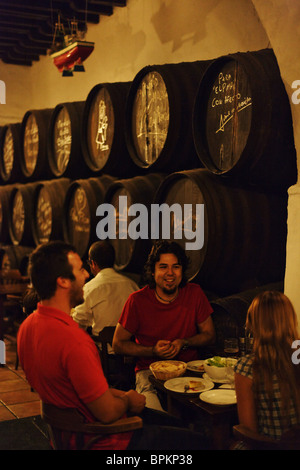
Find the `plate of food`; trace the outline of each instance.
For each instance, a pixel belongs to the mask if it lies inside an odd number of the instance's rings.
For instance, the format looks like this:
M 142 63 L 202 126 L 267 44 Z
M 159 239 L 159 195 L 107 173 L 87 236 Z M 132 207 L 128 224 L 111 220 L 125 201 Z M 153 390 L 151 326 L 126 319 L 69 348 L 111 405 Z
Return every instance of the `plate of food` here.
M 195 360 L 187 363 L 187 369 L 194 372 L 201 373 L 201 375 L 204 371 L 204 360 Z
M 204 392 L 213 388 L 215 384 L 211 380 L 207 379 L 191 377 L 178 377 L 166 381 L 164 384 L 165 388 L 171 391 L 180 393 L 193 394 L 199 394 L 199 392 Z

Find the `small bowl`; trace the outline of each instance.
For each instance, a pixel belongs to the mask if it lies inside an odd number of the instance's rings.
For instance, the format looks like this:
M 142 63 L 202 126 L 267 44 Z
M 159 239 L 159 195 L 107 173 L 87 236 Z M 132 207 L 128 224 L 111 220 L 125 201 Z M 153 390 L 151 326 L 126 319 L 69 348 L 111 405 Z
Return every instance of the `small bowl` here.
M 226 381 L 227 379 L 227 358 L 221 358 L 224 365 L 223 367 L 219 367 L 207 364 L 209 359 L 208 359 L 204 361 L 204 369 L 205 371 L 212 380 L 219 381 Z M 231 363 L 231 365 L 233 361 L 237 361 L 233 359 L 230 359 Z
M 167 360 L 163 361 L 158 361 L 150 364 L 150 370 L 156 379 L 163 380 L 167 380 L 181 376 L 185 373 L 187 366 L 186 362 L 178 361 Z

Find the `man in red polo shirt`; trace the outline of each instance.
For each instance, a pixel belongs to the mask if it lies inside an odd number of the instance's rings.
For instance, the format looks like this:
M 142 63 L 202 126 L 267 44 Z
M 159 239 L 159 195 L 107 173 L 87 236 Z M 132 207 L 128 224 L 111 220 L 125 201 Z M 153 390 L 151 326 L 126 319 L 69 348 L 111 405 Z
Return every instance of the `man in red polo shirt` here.
M 114 422 L 128 412 L 139 414 L 144 410 L 145 397 L 133 390 L 126 392 L 110 388 L 103 373 L 98 351 L 93 341 L 85 331 L 79 328 L 78 324 L 71 318 L 70 313 L 73 307 L 83 302 L 83 286 L 88 276 L 80 258 L 73 247 L 62 242 L 50 242 L 35 249 L 30 257 L 29 270 L 30 278 L 40 300 L 36 311 L 27 317 L 20 327 L 18 334 L 18 351 L 20 362 L 29 383 L 38 393 L 42 401 L 64 408 L 77 408 L 89 422 L 98 420 L 104 423 Z M 161 449 L 162 436 L 170 440 L 164 443 L 166 449 L 195 449 L 203 448 L 198 435 L 187 430 L 174 428 L 166 430 L 163 426 L 151 428 L 144 425 L 142 430 L 105 436 L 101 436 L 95 445 L 95 449 L 120 450 L 129 449 Z
M 110 389 L 103 374 L 98 352 L 93 341 L 77 324 L 70 316 L 71 308 L 83 302 L 83 286 L 89 275 L 83 267 L 81 259 L 71 246 L 58 242 L 41 246 L 32 253 L 30 264 L 30 272 L 31 280 L 41 300 L 36 311 L 23 322 L 18 332 L 18 352 L 21 365 L 31 386 L 37 391 L 42 401 L 54 404 L 59 407 L 71 407 L 78 408 L 88 421 L 99 420 L 104 423 L 115 421 L 121 417 L 128 411 L 139 413 L 144 409 L 145 398 L 133 391 L 125 393 L 114 389 Z M 121 433 L 116 435 L 109 435 L 98 442 L 98 448 L 109 449 L 126 449 L 133 433 Z

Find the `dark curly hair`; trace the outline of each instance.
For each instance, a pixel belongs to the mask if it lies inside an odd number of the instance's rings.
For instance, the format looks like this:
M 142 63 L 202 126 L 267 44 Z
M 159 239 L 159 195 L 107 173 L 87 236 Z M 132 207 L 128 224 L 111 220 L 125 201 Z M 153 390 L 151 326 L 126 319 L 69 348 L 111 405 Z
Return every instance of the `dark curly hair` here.
M 184 249 L 177 243 L 173 241 L 168 241 L 164 240 L 162 241 L 158 241 L 154 243 L 149 255 L 146 263 L 144 269 L 142 280 L 142 284 L 146 285 L 148 284 L 150 288 L 155 288 L 155 282 L 153 276 L 155 268 L 155 264 L 160 260 L 160 255 L 168 253 L 174 254 L 177 258 L 178 262 L 182 267 L 182 279 L 179 287 L 184 287 L 188 281 L 186 275 L 186 271 L 188 267 L 189 263 L 189 259 L 186 254 Z

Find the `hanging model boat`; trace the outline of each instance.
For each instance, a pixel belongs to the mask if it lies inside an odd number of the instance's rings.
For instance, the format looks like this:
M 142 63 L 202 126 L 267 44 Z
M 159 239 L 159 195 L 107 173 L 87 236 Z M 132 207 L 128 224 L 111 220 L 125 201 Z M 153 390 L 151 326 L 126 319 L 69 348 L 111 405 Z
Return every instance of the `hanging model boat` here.
M 64 27 L 59 18 L 58 23 L 56 23 L 52 46 L 50 53 L 50 57 L 53 58 L 54 63 L 63 76 L 72 76 L 74 71 L 84 71 L 84 67 L 82 64 L 89 56 L 93 52 L 94 46 L 94 42 L 89 42 L 81 39 L 80 34 L 78 31 L 77 23 L 75 20 L 71 22 L 71 33 L 65 36 Z
M 87 57 L 91 54 L 94 48 L 94 43 L 85 41 L 76 41 L 63 49 L 50 55 L 53 59 L 54 63 L 60 72 L 84 71 L 84 68 L 82 64 Z

